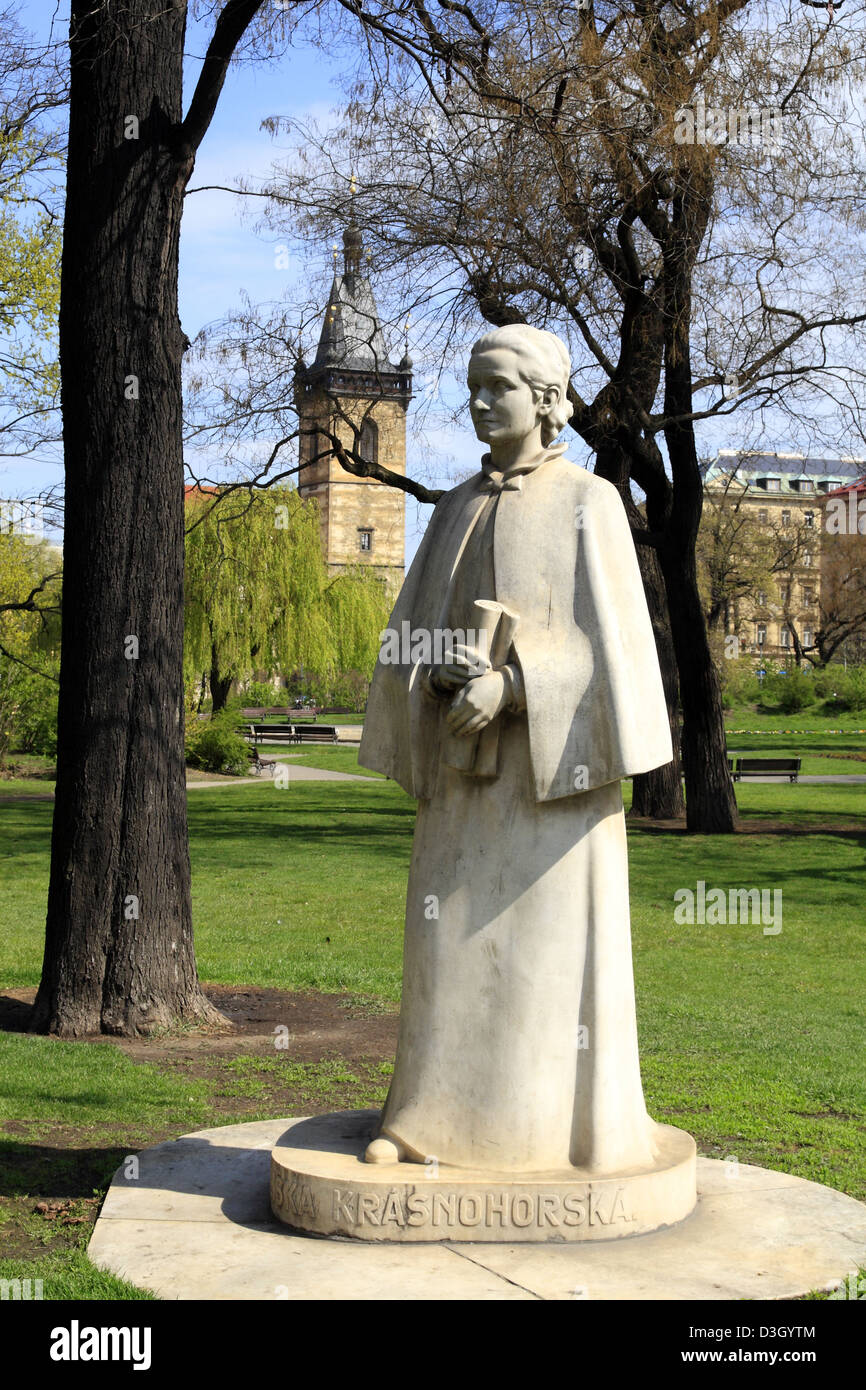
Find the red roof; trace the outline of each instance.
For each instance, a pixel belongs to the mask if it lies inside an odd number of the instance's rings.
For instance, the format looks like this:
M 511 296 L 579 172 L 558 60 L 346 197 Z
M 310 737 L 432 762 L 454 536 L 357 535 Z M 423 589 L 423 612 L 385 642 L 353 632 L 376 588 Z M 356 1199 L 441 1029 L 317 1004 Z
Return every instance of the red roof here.
M 844 485 L 825 494 L 826 497 L 840 497 L 847 496 L 852 493 L 857 494 L 866 493 L 866 476 L 853 483 Z

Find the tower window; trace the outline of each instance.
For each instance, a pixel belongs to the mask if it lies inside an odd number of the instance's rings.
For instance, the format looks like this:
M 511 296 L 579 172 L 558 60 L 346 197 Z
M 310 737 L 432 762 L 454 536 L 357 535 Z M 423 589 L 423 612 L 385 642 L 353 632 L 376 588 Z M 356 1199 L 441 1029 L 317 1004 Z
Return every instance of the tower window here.
M 373 547 L 373 528 L 359 528 L 359 547 L 362 552 L 371 552 Z
M 359 453 L 365 461 L 376 464 L 378 463 L 378 428 L 374 420 L 368 417 L 364 421 L 360 430 Z

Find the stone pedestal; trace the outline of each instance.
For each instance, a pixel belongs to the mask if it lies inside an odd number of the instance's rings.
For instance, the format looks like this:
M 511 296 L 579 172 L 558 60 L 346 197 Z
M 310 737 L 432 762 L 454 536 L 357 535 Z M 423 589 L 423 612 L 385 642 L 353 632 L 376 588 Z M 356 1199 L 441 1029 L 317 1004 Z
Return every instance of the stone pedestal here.
M 576 1168 L 529 1175 L 475 1171 L 434 1164 L 365 1164 L 363 1154 L 379 1116 L 376 1111 L 353 1111 L 317 1117 L 296 1124 L 274 1147 L 271 1157 L 271 1206 L 275 1217 L 297 1230 L 328 1236 L 345 1236 L 376 1242 L 423 1242 L 548 1243 L 606 1241 L 648 1233 L 681 1221 L 691 1213 L 696 1203 L 696 1147 L 690 1135 L 670 1126 L 658 1125 L 659 1153 L 653 1168 L 599 1176 Z

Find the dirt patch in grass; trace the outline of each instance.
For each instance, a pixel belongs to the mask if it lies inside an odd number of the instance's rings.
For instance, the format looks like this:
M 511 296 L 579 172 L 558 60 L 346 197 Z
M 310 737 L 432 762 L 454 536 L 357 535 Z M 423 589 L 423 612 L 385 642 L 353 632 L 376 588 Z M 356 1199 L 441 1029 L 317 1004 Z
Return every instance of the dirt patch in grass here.
M 203 1080 L 208 1088 L 209 1115 L 204 1125 L 182 1124 L 146 1131 L 139 1125 L 118 1125 L 96 1138 L 93 1128 L 8 1121 L 0 1123 L 0 1259 L 36 1259 L 50 1251 L 85 1247 L 110 1178 L 128 1155 L 194 1129 L 269 1117 L 308 1114 L 382 1104 L 389 1083 L 396 1043 L 398 1014 L 391 1004 L 366 996 L 295 993 L 274 989 L 207 986 L 205 992 L 230 1022 L 221 1032 L 189 1030 L 148 1038 L 128 1039 L 103 1037 L 77 1040 L 78 1046 L 116 1046 L 135 1063 L 150 1063 L 172 1076 Z M 36 990 L 18 989 L 0 994 L 0 1029 L 26 1033 Z
M 866 823 L 863 819 L 846 821 L 815 819 L 793 823 L 789 820 L 767 818 L 758 820 L 742 819 L 736 833 L 742 835 L 786 835 L 805 836 L 819 834 L 829 834 L 845 837 L 862 837 L 866 832 Z M 629 813 L 626 818 L 627 825 L 645 831 L 668 834 L 675 832 L 687 835 L 685 819 L 657 820 L 641 816 L 633 816 Z
M 314 1061 L 334 1052 L 347 1059 L 394 1056 L 399 1011 L 396 1006 L 372 997 L 342 994 L 296 993 L 277 989 L 206 985 L 205 994 L 227 1019 L 230 1026 L 220 1030 L 192 1029 L 144 1038 L 127 1039 L 98 1036 L 100 1044 L 112 1043 L 134 1060 L 154 1063 L 228 1055 L 261 1050 L 283 1052 L 300 1061 Z M 7 990 L 0 997 L 0 1031 L 27 1032 L 36 992 L 35 988 Z M 97 1039 L 79 1039 L 83 1046 Z

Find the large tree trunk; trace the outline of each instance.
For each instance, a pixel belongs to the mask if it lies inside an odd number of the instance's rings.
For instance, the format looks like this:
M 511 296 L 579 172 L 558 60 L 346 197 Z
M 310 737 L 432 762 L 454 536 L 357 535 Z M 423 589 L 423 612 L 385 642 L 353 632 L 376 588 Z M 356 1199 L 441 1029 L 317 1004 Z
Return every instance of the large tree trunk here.
M 687 829 L 704 833 L 727 833 L 737 828 L 738 816 L 734 787 L 728 768 L 720 682 L 710 648 L 694 567 L 687 556 L 662 553 L 662 564 L 666 579 L 672 635 L 677 656 L 683 717 L 682 748 L 685 784 Z
M 662 820 L 682 819 L 685 815 L 680 752 L 680 725 L 677 663 L 671 633 L 663 578 L 655 550 L 650 546 L 638 545 L 636 549 L 655 638 L 668 712 L 674 757 L 671 762 L 650 772 L 638 775 L 633 780 L 632 802 L 629 815 Z
M 657 556 L 653 547 L 636 543 L 636 551 L 657 649 L 671 730 L 673 760 L 664 766 L 636 776 L 633 780 L 631 815 L 661 820 L 680 819 L 685 813 L 680 756 L 678 682 L 676 658 L 670 632 L 664 583 Z M 630 457 L 617 439 L 609 435 L 599 441 L 595 472 L 618 487 L 634 535 L 645 529 L 645 521 L 632 497 L 630 487 Z M 657 384 L 652 382 L 650 400 Z
M 181 432 L 181 362 L 185 341 L 177 315 L 178 248 L 183 191 L 194 161 L 188 147 L 179 146 L 185 4 L 178 0 L 72 0 L 68 186 L 61 281 L 60 352 L 66 481 L 63 624 L 56 789 L 44 967 L 32 1027 L 64 1034 L 143 1033 L 174 1022 L 220 1018 L 199 989 L 193 952 L 184 765 L 184 698 L 182 674 L 184 525 Z M 138 138 L 125 138 L 131 116 L 139 121 Z
M 232 677 L 221 677 L 220 672 L 217 648 L 212 645 L 212 655 L 209 682 L 212 700 L 212 716 L 226 707 L 232 684 Z
M 666 504 L 647 494 L 647 511 L 651 529 L 664 533 L 657 553 L 665 583 L 673 643 L 677 661 L 683 722 L 682 749 L 684 768 L 687 829 L 703 833 L 731 833 L 738 828 L 738 812 L 732 779 L 728 771 L 720 678 L 713 660 L 697 578 L 696 543 L 702 512 L 704 494 L 692 416 L 693 394 L 690 341 L 691 305 L 691 276 L 712 206 L 712 183 L 706 167 L 691 167 L 672 200 L 671 241 L 666 249 L 667 277 L 666 292 L 664 408 L 668 421 L 664 431 L 673 482 L 669 512 Z

